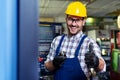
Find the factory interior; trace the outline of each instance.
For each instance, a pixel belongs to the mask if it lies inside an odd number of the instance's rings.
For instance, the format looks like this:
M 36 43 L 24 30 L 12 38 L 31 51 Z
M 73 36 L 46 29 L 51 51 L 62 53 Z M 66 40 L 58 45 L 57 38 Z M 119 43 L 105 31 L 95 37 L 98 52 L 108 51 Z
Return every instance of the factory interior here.
M 120 80 L 120 0 L 1 0 L 0 3 L 0 41 L 0 80 L 57 80 L 87 80 L 88 76 L 92 80 Z M 77 2 L 75 1 L 83 3 L 84 7 L 82 5 L 81 11 L 85 6 L 87 10 L 87 16 L 78 16 L 71 14 L 66 13 L 67 6 L 72 2 Z M 55 66 L 61 67 L 50 72 L 51 67 L 48 68 L 47 61 L 51 60 L 54 68 L 55 63 L 56 55 L 62 43 L 57 41 L 58 38 L 63 35 L 60 41 L 64 40 L 65 44 L 62 45 L 63 53 L 59 52 L 62 54 L 67 53 L 64 57 L 62 57 L 63 62 Z M 61 73 L 62 77 L 55 79 L 54 72 L 55 74 L 65 67 L 63 71 L 67 72 L 66 74 L 62 74 Z M 80 60 L 77 62 L 72 62 L 74 64 L 71 66 L 71 61 L 66 67 L 66 61 L 71 59 L 75 59 L 76 61 Z M 80 44 L 84 40 L 83 38 L 89 38 L 89 41 L 86 41 L 86 44 L 82 45 Z M 94 49 L 93 47 L 87 52 L 88 49 L 90 49 L 89 42 L 92 42 L 94 45 Z M 93 53 L 91 57 L 86 57 L 86 53 Z M 56 40 L 57 45 L 51 44 Z M 81 38 L 81 33 L 86 35 Z M 82 32 L 80 27 L 84 27 L 83 28 Z M 102 64 L 102 68 L 98 65 Z M 74 8 L 75 5 L 70 8 Z M 50 51 L 54 51 L 51 54 Z M 88 60 L 89 64 L 86 64 Z M 89 67 L 90 64 L 93 67 Z M 80 66 L 78 64 L 80 61 Z M 71 74 L 67 74 L 69 72 Z M 73 79 L 74 77 L 75 75 L 75 79 Z M 88 58 L 89 60 L 85 59 Z M 85 77 L 84 72 L 86 75 Z M 77 56 L 77 60 L 76 59 Z M 77 68 L 76 67 L 77 64 Z
M 40 80 L 53 80 L 52 77 L 53 77 L 53 73 L 50 72 L 45 69 L 44 62 L 46 59 L 46 57 L 49 52 L 50 45 L 53 39 L 57 36 L 62 34 L 67 33 L 66 21 L 65 19 L 66 15 L 65 14 L 65 10 L 68 4 L 73 1 L 79 1 L 83 2 L 87 9 L 87 15 L 86 23 L 83 30 L 88 36 L 92 38 L 99 43 L 101 51 L 101 54 L 104 59 L 106 63 L 106 73 L 108 76 L 108 78 L 106 80 L 120 80 L 120 50 L 118 46 L 116 44 L 116 35 L 120 30 L 120 1 L 118 0 L 39 0 L 39 37 L 38 44 L 39 42 L 38 50 L 39 58 L 38 56 L 39 68 L 39 76 Z M 93 79 L 96 80 L 103 80 L 105 79 Z

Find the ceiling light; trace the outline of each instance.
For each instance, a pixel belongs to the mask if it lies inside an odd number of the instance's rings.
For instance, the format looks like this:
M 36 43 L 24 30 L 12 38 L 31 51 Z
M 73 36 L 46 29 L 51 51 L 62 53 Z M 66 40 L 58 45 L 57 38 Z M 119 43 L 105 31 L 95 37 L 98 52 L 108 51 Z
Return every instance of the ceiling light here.
M 117 23 L 119 30 L 120 28 L 120 13 L 117 18 Z

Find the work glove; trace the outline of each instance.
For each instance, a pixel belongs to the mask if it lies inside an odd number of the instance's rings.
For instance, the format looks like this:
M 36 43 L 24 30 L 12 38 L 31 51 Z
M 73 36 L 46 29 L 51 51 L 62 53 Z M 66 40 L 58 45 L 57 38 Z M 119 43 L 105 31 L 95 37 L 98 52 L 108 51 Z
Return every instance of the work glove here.
M 55 56 L 53 60 L 53 64 L 55 68 L 55 69 L 59 69 L 62 65 L 64 62 L 66 58 L 66 55 L 62 53 L 58 54 L 60 55 Z
M 97 74 L 99 78 L 99 80 L 110 80 L 110 73 L 108 72 L 100 72 Z
M 89 50 L 85 55 L 85 63 L 86 63 L 88 68 L 97 68 L 99 64 L 99 59 L 95 54 L 93 50 L 93 45 L 91 43 L 89 46 Z
M 99 60 L 97 56 L 95 54 L 91 53 L 86 53 L 85 56 L 85 63 L 87 64 L 88 68 L 97 68 L 99 64 Z

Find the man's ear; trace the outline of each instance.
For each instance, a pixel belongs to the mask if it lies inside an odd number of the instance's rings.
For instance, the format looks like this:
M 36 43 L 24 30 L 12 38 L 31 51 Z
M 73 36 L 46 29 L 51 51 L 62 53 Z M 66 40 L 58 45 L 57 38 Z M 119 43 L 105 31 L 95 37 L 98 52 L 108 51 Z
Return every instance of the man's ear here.
M 86 19 L 83 19 L 83 27 L 85 25 L 86 21 Z

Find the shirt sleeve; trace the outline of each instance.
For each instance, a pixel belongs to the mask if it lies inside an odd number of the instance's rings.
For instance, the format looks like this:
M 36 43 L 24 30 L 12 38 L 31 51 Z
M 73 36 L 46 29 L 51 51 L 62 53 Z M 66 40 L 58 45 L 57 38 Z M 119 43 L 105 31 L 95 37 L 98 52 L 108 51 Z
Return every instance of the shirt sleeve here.
M 54 57 L 55 51 L 55 39 L 54 39 L 51 44 L 49 52 L 46 58 L 47 58 L 45 62 L 45 63 L 49 61 L 52 61 Z
M 52 61 L 54 58 L 56 50 L 57 47 L 61 38 L 61 36 L 58 36 L 54 38 L 51 44 L 49 52 L 47 56 L 47 58 L 45 62 L 45 63 L 49 61 Z

